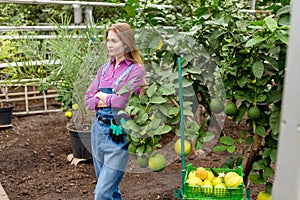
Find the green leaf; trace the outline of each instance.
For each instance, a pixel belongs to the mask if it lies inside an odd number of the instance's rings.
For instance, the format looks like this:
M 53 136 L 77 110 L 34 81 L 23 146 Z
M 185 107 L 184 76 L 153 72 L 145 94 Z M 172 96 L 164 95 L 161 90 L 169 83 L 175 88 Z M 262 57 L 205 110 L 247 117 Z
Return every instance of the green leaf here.
M 139 132 L 140 130 L 139 131 L 139 126 L 134 122 L 136 121 L 130 120 L 126 121 L 126 123 L 122 126 L 126 129 L 127 129 L 131 130 L 135 132 Z
M 264 137 L 266 136 L 266 132 L 264 127 L 262 126 L 257 126 L 256 128 L 256 132 L 259 136 Z
M 175 107 L 170 107 L 170 109 L 168 111 L 168 115 L 173 115 L 178 114 L 179 110 L 179 108 Z
M 246 47 L 251 47 L 266 40 L 267 38 L 268 37 L 263 38 L 259 36 L 254 38 L 253 38 L 249 40 L 246 44 Z
M 252 174 L 248 176 L 248 177 L 250 181 L 251 182 L 257 184 L 262 184 L 266 181 L 259 175 L 261 174 Z
M 238 157 L 236 160 L 236 164 L 237 166 L 241 166 L 243 161 L 243 157 Z
M 155 118 L 150 122 L 150 126 L 152 129 L 156 129 L 161 125 L 160 122 L 161 124 L 161 119 Z
M 263 76 L 264 72 L 264 67 L 263 63 L 259 62 L 261 61 L 257 61 L 253 64 L 252 69 L 252 73 L 253 73 L 255 77 L 260 78 Z
M 263 163 L 261 162 L 254 162 L 252 168 L 255 170 L 260 170 L 265 169 L 265 167 Z
M 267 148 L 266 148 L 262 155 L 262 157 L 263 159 L 269 157 L 271 153 L 271 150 L 273 149 Z
M 256 97 L 257 102 L 264 102 L 267 98 L 267 96 L 263 94 L 261 94 Z
M 238 109 L 237 113 L 233 118 L 233 120 L 237 122 L 237 123 L 241 122 L 244 116 L 247 111 L 247 108 L 245 104 L 243 102 Z
M 223 145 L 217 145 L 219 146 L 215 146 L 213 149 L 214 151 L 219 152 L 226 151 L 227 150 L 227 146 Z
M 144 128 L 143 129 L 140 133 L 141 137 L 142 136 L 146 134 L 148 130 L 148 126 L 144 126 L 146 127 Z
M 286 5 L 288 6 L 281 7 L 277 12 L 276 15 L 280 15 L 290 13 L 291 7 L 290 9 L 290 5 Z
M 146 93 L 148 97 L 152 97 L 153 96 L 157 89 L 157 85 L 155 84 L 153 84 L 150 86 L 149 87 L 146 91 Z
M 136 8 L 128 3 L 124 6 L 125 11 L 127 12 L 128 16 L 134 18 L 136 14 L 135 12 Z
M 214 134 L 210 132 L 206 132 L 204 137 L 202 137 L 202 141 L 205 142 L 211 141 L 215 136 Z
M 267 63 L 271 65 L 273 69 L 276 69 L 274 70 L 279 71 L 279 68 L 277 60 L 271 57 L 267 56 L 263 56 L 263 57 L 267 62 Z
M 282 91 L 280 90 L 272 90 L 268 93 L 267 94 L 267 101 L 270 105 L 272 103 L 276 103 L 280 101 L 281 101 L 282 97 Z
M 249 146 L 253 143 L 253 137 L 251 136 L 249 137 L 247 137 L 246 140 L 246 145 Z
M 154 133 L 154 135 L 161 135 L 169 132 L 173 129 L 171 127 L 167 125 L 162 125 L 164 126 L 160 126 Z
M 136 149 L 136 153 L 139 155 L 142 155 L 144 153 L 145 147 L 143 144 L 142 146 L 140 146 Z
M 166 102 L 166 99 L 161 96 L 153 96 L 150 101 L 151 103 L 156 104 L 161 104 Z
M 264 19 L 264 20 L 268 29 L 272 32 L 274 32 L 277 28 L 277 21 L 273 18 L 271 17 L 273 16 L 269 16 Z
M 269 124 L 273 133 L 273 134 L 277 135 L 279 133 L 280 129 L 280 111 L 278 108 L 274 110 L 271 114 L 269 120 Z
M 194 81 L 186 79 L 187 78 L 183 78 L 182 81 L 182 87 L 185 88 L 191 86 L 192 86 L 192 85 Z
M 195 92 L 193 88 L 194 87 L 186 87 L 188 88 L 184 88 L 183 91 L 183 96 L 186 97 L 191 97 L 195 96 Z
M 270 154 L 271 161 L 274 163 L 276 163 L 277 159 L 277 149 L 272 149 L 271 153 Z
M 225 145 L 234 145 L 234 141 L 231 137 L 227 136 L 223 136 L 220 138 L 220 142 Z
M 141 124 L 145 123 L 148 119 L 148 114 L 146 113 L 144 113 L 140 115 L 139 114 L 136 120 L 137 123 L 140 124 Z
M 194 113 L 190 110 L 184 109 L 183 112 L 184 116 L 194 116 Z
M 246 76 L 248 75 L 245 75 L 243 76 L 237 80 L 238 85 L 242 88 L 250 81 L 252 81 Z
M 289 39 L 288 34 L 285 32 L 281 31 L 277 31 L 276 33 L 275 31 L 275 35 L 278 40 L 279 38 L 279 40 L 287 45 L 288 45 Z
M 198 139 L 196 139 L 195 146 L 195 150 L 198 150 L 202 148 L 202 144 L 200 140 Z
M 267 166 L 266 166 L 264 170 L 264 173 L 265 177 L 272 177 L 274 175 L 274 171 L 271 167 Z
M 166 85 L 162 85 L 158 90 L 158 92 L 159 92 L 163 95 L 171 95 L 175 93 L 175 90 L 173 88 L 165 86 Z
M 227 149 L 227 150 L 229 153 L 233 153 L 235 151 L 236 147 L 236 145 L 231 145 L 233 146 L 229 146 Z

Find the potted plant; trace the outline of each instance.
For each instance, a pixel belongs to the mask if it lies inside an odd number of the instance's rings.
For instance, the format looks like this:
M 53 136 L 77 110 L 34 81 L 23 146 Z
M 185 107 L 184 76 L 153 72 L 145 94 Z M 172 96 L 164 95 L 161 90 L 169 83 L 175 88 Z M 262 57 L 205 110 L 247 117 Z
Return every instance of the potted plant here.
M 65 115 L 69 120 L 67 126 L 70 135 L 73 157 L 80 159 L 91 159 L 91 134 L 90 129 L 91 119 L 91 115 L 84 104 L 84 95 L 91 81 L 94 77 L 100 65 L 104 63 L 107 57 L 101 46 L 102 39 L 97 36 L 95 26 L 87 26 L 85 30 L 73 29 L 68 29 L 68 25 L 70 24 L 71 18 L 63 18 L 61 25 L 55 21 L 50 22 L 57 27 L 53 34 L 57 37 L 50 39 L 46 39 L 36 47 L 36 40 L 26 40 L 26 44 L 23 45 L 25 58 L 31 60 L 48 60 L 52 61 L 39 66 L 28 66 L 28 71 L 34 73 L 23 73 L 23 69 L 18 70 L 11 68 L 10 72 L 11 77 L 18 77 L 18 79 L 27 79 L 32 83 L 33 81 L 37 83 L 40 91 L 47 91 L 48 88 L 56 89 L 58 95 L 55 99 L 61 103 L 61 108 Z M 27 84 L 23 80 L 22 84 Z M 39 52 L 35 51 L 38 47 Z M 16 84 L 18 81 L 14 81 Z
M 0 127 L 8 127 L 12 126 L 12 119 L 13 113 L 13 109 L 15 105 L 13 102 L 9 101 L 0 101 Z
M 52 87 L 56 88 L 58 93 L 56 100 L 61 103 L 61 107 L 69 121 L 67 126 L 70 136 L 73 155 L 67 159 L 72 160 L 72 156 L 81 159 L 91 159 L 91 137 L 90 126 L 92 118 L 92 113 L 89 112 L 84 104 L 84 95 L 91 81 L 94 77 L 99 67 L 104 61 L 106 56 L 103 56 L 103 49 L 101 46 L 101 38 L 97 38 L 96 31 L 92 26 L 88 26 L 84 31 L 81 31 L 74 29 L 70 31 L 59 24 L 53 21 L 57 28 L 56 34 L 56 38 L 47 42 L 46 47 L 51 53 L 47 58 L 54 61 L 59 61 L 59 65 L 52 65 L 46 66 L 46 71 L 49 72 L 46 78 L 40 88 L 42 90 Z M 67 23 L 62 23 L 67 27 L 70 21 L 65 22 Z

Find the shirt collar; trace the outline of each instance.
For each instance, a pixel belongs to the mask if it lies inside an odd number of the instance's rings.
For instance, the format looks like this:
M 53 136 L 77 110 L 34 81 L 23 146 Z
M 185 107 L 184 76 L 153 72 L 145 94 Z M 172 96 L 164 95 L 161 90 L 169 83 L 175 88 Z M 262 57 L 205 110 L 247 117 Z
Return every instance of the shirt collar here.
M 127 58 L 126 58 L 120 62 L 120 64 L 124 63 L 128 66 L 129 66 L 133 63 Z M 115 58 L 113 56 L 110 61 L 110 64 L 113 64 L 115 62 Z

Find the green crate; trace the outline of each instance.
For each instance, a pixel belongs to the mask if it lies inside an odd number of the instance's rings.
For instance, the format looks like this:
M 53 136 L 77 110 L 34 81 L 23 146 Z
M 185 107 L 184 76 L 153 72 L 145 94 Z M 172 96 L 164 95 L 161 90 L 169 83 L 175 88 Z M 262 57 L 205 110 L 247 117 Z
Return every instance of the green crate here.
M 190 164 L 187 167 L 187 169 L 184 181 L 184 199 L 189 200 L 244 200 L 244 186 L 243 182 L 238 188 L 228 188 L 224 189 L 212 188 L 211 192 L 209 189 L 202 186 L 190 186 L 186 181 L 188 177 L 188 175 L 192 170 L 196 170 L 197 169 Z M 235 172 L 239 174 L 241 176 L 243 176 L 242 168 L 240 165 L 237 169 L 219 168 L 213 168 L 214 171 L 218 173 L 223 172 L 225 173 L 230 172 Z

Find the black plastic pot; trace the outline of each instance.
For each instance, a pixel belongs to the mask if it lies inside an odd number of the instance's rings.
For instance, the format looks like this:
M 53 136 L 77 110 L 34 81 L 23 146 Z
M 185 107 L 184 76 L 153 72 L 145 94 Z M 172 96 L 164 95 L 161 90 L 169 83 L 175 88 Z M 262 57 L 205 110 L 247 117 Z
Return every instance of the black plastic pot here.
M 3 126 L 11 126 L 12 124 L 13 109 L 15 105 L 13 102 L 5 101 L 4 101 L 0 102 L 0 103 L 4 105 L 3 107 L 0 107 L 0 127 Z
M 82 131 L 76 130 L 76 127 L 68 125 L 67 128 L 70 136 L 71 142 L 72 152 L 75 158 L 86 159 L 92 159 L 91 150 L 91 131 Z

